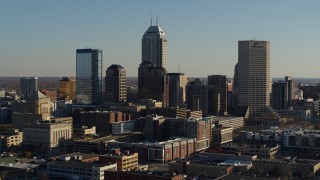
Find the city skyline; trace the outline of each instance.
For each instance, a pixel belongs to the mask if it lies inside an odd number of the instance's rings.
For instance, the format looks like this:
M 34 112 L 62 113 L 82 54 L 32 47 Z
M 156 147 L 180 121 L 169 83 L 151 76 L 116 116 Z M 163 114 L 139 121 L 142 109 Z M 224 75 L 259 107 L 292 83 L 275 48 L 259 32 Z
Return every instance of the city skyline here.
M 137 77 L 139 65 L 141 61 L 141 40 L 145 31 L 150 25 L 150 13 L 153 12 L 154 25 L 158 15 L 158 23 L 165 32 L 168 40 L 168 72 L 172 73 L 177 72 L 185 73 L 186 77 L 205 77 L 212 74 L 220 74 L 233 77 L 233 68 L 237 61 L 237 41 L 242 40 L 266 40 L 271 42 L 271 52 L 270 63 L 271 77 L 283 77 L 287 75 L 310 78 L 318 76 L 317 62 L 320 56 L 318 49 L 320 37 L 317 33 L 320 29 L 320 24 L 316 23 L 319 15 L 320 1 L 310 1 L 302 3 L 298 1 L 285 1 L 281 2 L 273 1 L 264 2 L 248 1 L 239 2 L 235 1 L 229 2 L 203 1 L 199 2 L 187 1 L 168 2 L 142 1 L 137 2 L 125 1 L 118 2 L 114 1 L 109 2 L 97 1 L 93 3 L 81 1 L 76 3 L 72 2 L 43 2 L 35 0 L 28 2 L 2 2 L 0 8 L 0 20 L 3 25 L 0 31 L 0 37 L 3 43 L 0 44 L 0 76 L 76 76 L 76 61 L 74 50 L 89 47 L 104 50 L 103 67 L 103 72 L 112 64 L 120 64 L 126 69 L 128 77 Z

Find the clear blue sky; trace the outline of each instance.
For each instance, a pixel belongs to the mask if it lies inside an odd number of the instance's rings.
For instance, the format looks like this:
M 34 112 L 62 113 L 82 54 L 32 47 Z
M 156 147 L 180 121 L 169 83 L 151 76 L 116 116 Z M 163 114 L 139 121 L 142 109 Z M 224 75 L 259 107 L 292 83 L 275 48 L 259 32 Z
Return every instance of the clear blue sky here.
M 237 61 L 237 41 L 254 39 L 261 40 L 267 40 L 271 42 L 271 77 L 280 77 L 288 75 L 295 77 L 320 77 L 320 0 L 270 0 L 266 1 L 258 0 L 223 0 L 219 1 L 211 0 L 156 0 L 115 0 L 111 1 L 103 0 L 59 0 L 53 1 L 33 0 L 23 1 L 11 0 L 0 2 L 0 76 L 75 76 L 75 55 L 76 49 L 89 47 L 103 49 L 103 65 L 105 69 L 112 64 L 120 64 L 126 68 L 128 76 L 137 76 L 137 69 L 141 59 L 141 37 L 150 24 L 150 15 L 152 11 L 154 18 L 158 10 L 159 24 L 166 33 L 168 41 L 168 72 L 176 72 L 180 71 L 191 77 L 203 77 L 214 74 L 222 74 L 233 77 L 234 66 Z

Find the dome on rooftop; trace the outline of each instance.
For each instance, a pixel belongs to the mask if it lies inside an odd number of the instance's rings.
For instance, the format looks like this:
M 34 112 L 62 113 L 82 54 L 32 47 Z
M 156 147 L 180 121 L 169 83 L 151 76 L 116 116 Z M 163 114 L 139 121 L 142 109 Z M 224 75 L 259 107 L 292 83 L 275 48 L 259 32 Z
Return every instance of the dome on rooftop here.
M 112 64 L 109 68 L 108 66 L 108 69 L 125 69 L 120 65 L 116 64 Z

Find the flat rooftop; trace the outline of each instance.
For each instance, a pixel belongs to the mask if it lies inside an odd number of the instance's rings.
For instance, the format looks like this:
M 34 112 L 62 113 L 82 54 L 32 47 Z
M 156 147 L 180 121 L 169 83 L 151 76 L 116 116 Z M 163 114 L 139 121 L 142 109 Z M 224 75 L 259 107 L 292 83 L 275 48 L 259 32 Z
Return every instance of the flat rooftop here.
M 232 174 L 228 174 L 224 176 L 218 179 L 221 180 L 233 180 L 237 179 L 242 180 L 280 180 L 280 178 L 265 177 L 261 177 L 252 175 L 238 175 Z
M 136 132 L 132 132 L 134 133 L 122 134 L 116 134 L 108 136 L 101 137 L 90 139 L 92 138 L 82 139 L 77 140 L 74 142 L 83 142 L 96 143 L 100 143 L 101 141 L 104 142 L 114 141 L 118 139 L 128 137 L 134 135 L 142 135 L 145 133 Z
M 113 165 L 114 164 L 96 163 L 83 162 L 77 161 L 51 161 L 53 162 L 49 162 L 48 165 L 66 166 L 68 167 L 79 168 L 84 168 L 88 169 L 94 167 L 104 167 L 109 165 Z
M 0 167 L 2 167 L 15 168 L 20 169 L 30 169 L 38 167 L 38 165 L 34 164 L 17 163 L 11 163 L 9 164 L 0 164 Z
M 315 165 L 320 163 L 320 161 L 318 160 L 303 159 L 293 160 L 277 159 L 259 159 L 256 161 L 261 162 L 268 162 L 277 163 L 288 164 L 292 164 L 309 165 Z
M 240 119 L 238 118 L 243 119 L 245 118 L 238 116 L 208 116 L 210 117 L 206 117 L 203 119 L 210 118 L 214 121 L 223 121 L 235 119 Z
M 82 156 L 82 160 L 89 159 L 97 157 L 99 157 L 99 154 L 91 154 L 87 153 L 73 152 L 75 153 L 70 153 L 58 156 L 54 156 L 51 158 L 58 158 L 63 157 L 70 156 L 71 158 L 75 156 Z

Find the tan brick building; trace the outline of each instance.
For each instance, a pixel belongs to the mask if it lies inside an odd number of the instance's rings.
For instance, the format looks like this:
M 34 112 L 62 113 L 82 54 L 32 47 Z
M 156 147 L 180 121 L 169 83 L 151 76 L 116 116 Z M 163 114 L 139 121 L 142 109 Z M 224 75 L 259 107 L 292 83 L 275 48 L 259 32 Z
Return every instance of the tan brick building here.
M 102 163 L 117 163 L 117 170 L 120 171 L 130 171 L 134 170 L 138 168 L 138 153 L 130 154 L 126 154 L 128 155 L 117 153 L 119 154 L 110 154 L 102 155 L 99 157 L 99 161 Z

